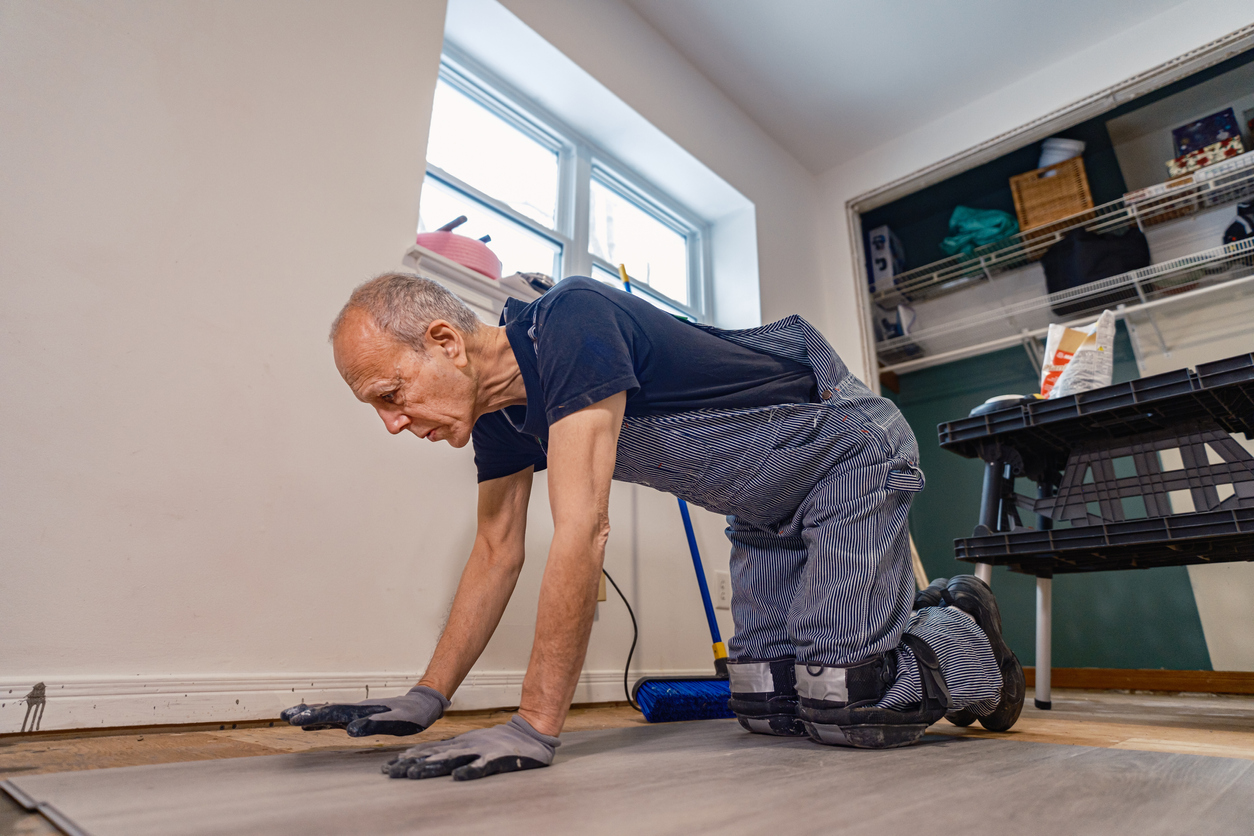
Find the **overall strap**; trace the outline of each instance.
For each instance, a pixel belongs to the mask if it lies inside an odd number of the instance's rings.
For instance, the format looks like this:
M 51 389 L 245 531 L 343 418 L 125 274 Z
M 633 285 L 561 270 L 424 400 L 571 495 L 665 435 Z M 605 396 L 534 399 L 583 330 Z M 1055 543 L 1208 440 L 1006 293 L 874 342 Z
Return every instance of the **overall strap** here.
M 694 323 L 695 326 L 728 341 L 747 348 L 800 363 L 812 369 L 820 389 L 831 389 L 839 385 L 849 375 L 849 371 L 820 332 L 802 317 L 796 314 L 752 329 L 726 330 Z

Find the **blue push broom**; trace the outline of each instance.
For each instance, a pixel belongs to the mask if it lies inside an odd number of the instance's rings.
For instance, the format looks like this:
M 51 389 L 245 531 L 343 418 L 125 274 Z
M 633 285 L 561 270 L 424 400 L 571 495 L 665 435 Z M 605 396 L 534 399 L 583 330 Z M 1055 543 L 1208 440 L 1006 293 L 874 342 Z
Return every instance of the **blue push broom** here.
M 629 697 L 649 722 L 664 722 L 735 717 L 728 707 L 730 694 L 727 665 L 727 651 L 721 637 L 701 560 L 687 503 L 680 497 L 678 502 L 711 636 L 715 673 L 711 676 L 692 676 L 665 678 L 640 678 L 633 687 Z M 620 277 L 628 293 L 633 292 L 625 266 L 620 264 Z
M 679 505 L 711 635 L 715 672 L 713 676 L 694 676 L 663 678 L 641 678 L 633 686 L 631 697 L 649 722 L 664 722 L 705 719 L 730 718 L 735 716 L 728 707 L 730 692 L 727 667 L 727 650 L 721 638 L 700 557 L 687 505 L 683 499 L 678 499 Z

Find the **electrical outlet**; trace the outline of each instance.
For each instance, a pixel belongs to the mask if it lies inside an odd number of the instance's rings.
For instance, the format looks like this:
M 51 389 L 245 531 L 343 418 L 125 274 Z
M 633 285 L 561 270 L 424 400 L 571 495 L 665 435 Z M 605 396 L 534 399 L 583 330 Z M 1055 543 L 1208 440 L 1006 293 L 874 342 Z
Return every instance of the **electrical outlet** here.
M 717 609 L 730 609 L 732 593 L 730 577 L 729 572 L 723 571 L 715 571 L 715 583 L 714 604 Z

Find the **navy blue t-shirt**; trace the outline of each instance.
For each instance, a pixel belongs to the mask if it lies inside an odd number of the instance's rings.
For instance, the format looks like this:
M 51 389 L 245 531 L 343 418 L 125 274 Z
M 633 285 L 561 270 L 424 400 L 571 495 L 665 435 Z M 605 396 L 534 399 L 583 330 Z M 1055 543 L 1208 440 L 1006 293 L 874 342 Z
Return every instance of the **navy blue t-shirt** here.
M 543 470 L 549 426 L 568 415 L 625 390 L 627 416 L 656 415 L 712 408 L 745 408 L 816 401 L 814 373 L 801 363 L 744 348 L 664 312 L 641 298 L 588 278 L 570 277 L 530 304 L 510 299 L 501 317 L 526 389 L 527 403 L 481 416 L 473 430 L 472 439 L 479 482 L 514 474 L 530 466 Z

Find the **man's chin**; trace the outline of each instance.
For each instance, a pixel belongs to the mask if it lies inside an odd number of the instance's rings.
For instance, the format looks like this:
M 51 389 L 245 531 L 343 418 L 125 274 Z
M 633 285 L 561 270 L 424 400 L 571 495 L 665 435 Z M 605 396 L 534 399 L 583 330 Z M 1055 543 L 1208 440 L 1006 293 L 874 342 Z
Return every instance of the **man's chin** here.
M 463 435 L 459 433 L 443 430 L 432 434 L 436 437 L 428 436 L 428 440 L 434 442 L 447 442 L 451 447 L 459 449 L 465 447 L 469 442 L 471 438 L 470 432 Z

